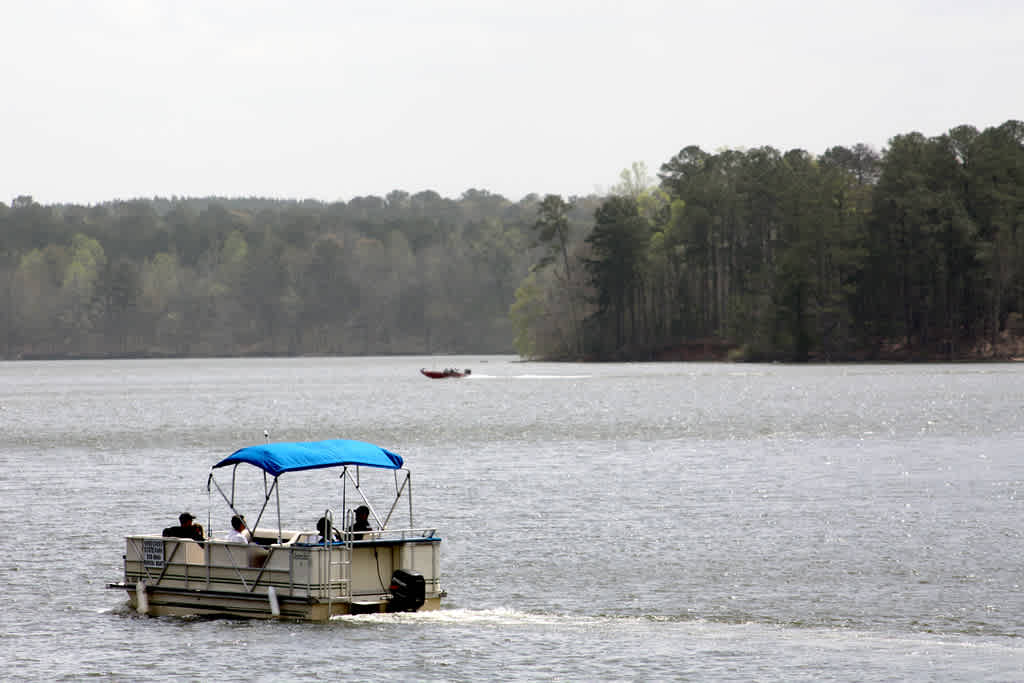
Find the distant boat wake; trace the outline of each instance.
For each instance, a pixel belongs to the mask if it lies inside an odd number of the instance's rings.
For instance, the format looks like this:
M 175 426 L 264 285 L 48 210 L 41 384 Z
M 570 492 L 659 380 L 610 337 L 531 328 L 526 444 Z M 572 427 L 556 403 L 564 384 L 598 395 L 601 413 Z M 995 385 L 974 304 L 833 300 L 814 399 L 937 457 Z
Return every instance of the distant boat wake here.
M 515 378 L 522 379 L 588 379 L 592 377 L 591 375 L 549 375 L 527 374 L 522 375 L 516 375 Z
M 549 375 L 535 374 L 503 375 L 474 374 L 469 379 L 508 379 L 553 380 L 562 380 L 589 379 L 593 375 Z

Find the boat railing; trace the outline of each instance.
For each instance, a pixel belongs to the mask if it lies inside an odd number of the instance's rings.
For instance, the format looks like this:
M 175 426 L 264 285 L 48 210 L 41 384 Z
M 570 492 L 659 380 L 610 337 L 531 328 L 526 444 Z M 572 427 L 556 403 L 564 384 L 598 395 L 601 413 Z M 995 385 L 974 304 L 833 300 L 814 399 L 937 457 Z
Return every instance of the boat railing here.
M 436 538 L 436 528 L 388 528 L 365 531 L 356 531 L 338 530 L 342 541 L 346 543 L 364 541 L 409 541 Z
M 242 544 L 215 539 L 199 542 L 189 539 L 143 535 L 126 537 L 125 582 L 133 585 L 141 581 L 147 585 L 186 590 L 215 590 L 233 593 L 266 594 L 271 586 L 280 596 L 333 600 L 353 600 L 359 596 L 386 593 L 389 576 L 378 576 L 375 570 L 372 581 L 353 581 L 353 553 L 372 553 L 373 561 L 378 563 L 377 550 L 381 545 L 395 547 L 394 568 L 423 566 L 428 590 L 440 588 L 437 573 L 439 540 L 435 528 L 398 528 L 358 532 L 341 532 L 342 541 L 323 545 L 302 540 L 317 537 L 317 532 L 290 532 L 285 543 L 258 543 Z
M 257 543 L 241 544 L 216 539 L 199 542 L 189 539 L 146 536 L 127 537 L 125 561 L 125 582 L 133 584 L 143 580 L 147 585 L 188 590 L 216 590 L 239 593 L 264 594 L 272 586 L 278 594 L 291 596 L 344 599 L 350 595 L 351 575 L 326 569 L 317 570 L 318 561 L 347 562 L 351 549 L 347 547 L 330 548 L 327 553 L 317 553 L 315 546 L 300 544 L 272 544 L 264 546 Z

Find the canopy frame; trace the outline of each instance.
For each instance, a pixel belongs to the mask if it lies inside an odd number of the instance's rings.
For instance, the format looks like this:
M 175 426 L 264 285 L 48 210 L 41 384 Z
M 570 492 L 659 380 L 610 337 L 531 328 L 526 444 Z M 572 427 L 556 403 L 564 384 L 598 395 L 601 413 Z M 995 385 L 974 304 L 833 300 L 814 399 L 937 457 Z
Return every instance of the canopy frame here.
M 235 506 L 237 467 L 244 462 L 263 471 L 264 499 L 255 523 L 249 530 L 254 537 L 272 498 L 276 498 L 277 518 L 277 542 L 283 542 L 279 479 L 284 473 L 341 466 L 343 483 L 341 501 L 344 514 L 348 484 L 352 484 L 371 512 L 380 529 L 386 529 L 404 491 L 408 498 L 410 528 L 413 524 L 411 472 L 403 467 L 404 461 L 401 456 L 385 449 L 365 442 L 346 440 L 330 440 L 315 442 L 286 442 L 245 447 L 210 467 L 207 485 L 208 494 L 215 487 L 234 515 L 242 516 Z M 360 468 L 365 467 L 394 470 L 395 483 L 395 498 L 383 521 L 360 487 Z M 214 477 L 214 469 L 231 466 L 231 487 L 229 496 Z M 398 480 L 400 471 L 405 475 L 400 485 Z M 268 488 L 268 474 L 272 479 Z M 355 470 L 354 478 L 350 468 Z

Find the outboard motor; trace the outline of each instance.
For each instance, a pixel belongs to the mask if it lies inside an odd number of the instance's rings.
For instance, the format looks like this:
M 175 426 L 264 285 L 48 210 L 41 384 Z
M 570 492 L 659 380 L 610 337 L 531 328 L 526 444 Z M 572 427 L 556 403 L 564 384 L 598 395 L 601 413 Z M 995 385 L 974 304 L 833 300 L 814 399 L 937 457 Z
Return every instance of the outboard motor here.
M 425 602 L 425 582 L 423 576 L 416 572 L 402 569 L 398 569 L 393 572 L 389 588 L 391 595 L 388 604 L 388 612 L 410 612 L 418 610 Z

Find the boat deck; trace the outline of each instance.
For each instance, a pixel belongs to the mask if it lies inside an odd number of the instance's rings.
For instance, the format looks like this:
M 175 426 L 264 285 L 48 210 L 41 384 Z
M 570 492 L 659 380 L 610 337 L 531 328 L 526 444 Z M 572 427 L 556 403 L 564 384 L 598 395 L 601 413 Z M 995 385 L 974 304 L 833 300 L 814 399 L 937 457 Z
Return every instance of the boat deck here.
M 124 585 L 134 608 L 157 616 L 185 614 L 226 614 L 238 616 L 280 616 L 321 622 L 336 614 L 389 610 L 389 585 L 393 572 L 399 568 L 422 575 L 425 591 L 424 610 L 438 607 L 443 593 L 439 584 L 439 554 L 441 539 L 433 535 L 433 530 L 411 529 L 369 533 L 372 538 L 323 545 L 307 542 L 318 537 L 316 532 L 282 532 L 281 541 L 259 535 L 248 545 L 216 540 L 203 541 L 147 535 L 128 536 L 126 542 Z

